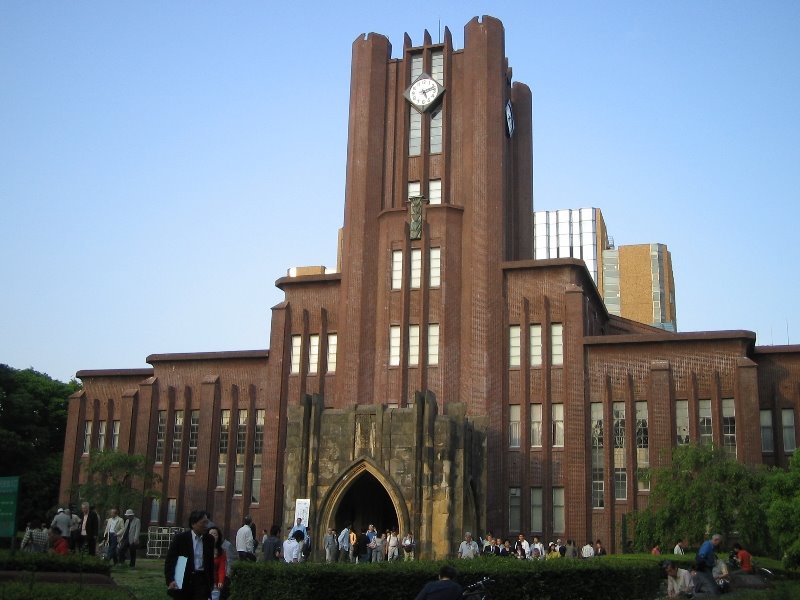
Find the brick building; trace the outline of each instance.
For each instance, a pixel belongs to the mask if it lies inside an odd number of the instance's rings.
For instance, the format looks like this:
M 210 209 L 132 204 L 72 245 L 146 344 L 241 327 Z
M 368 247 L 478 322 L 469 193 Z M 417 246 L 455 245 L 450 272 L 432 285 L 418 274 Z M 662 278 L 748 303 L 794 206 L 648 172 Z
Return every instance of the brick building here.
M 648 502 L 647 483 L 636 478 L 641 469 L 669 459 L 669 448 L 693 440 L 710 440 L 729 449 L 743 463 L 785 464 L 796 443 L 795 417 L 800 404 L 800 346 L 759 348 L 751 331 L 672 333 L 608 314 L 583 261 L 572 258 L 532 260 L 532 96 L 528 87 L 511 79 L 501 22 L 486 15 L 465 25 L 464 49 L 453 49 L 449 30 L 436 45 L 426 31 L 419 46 L 406 36 L 399 58 L 393 58 L 389 41 L 379 34 L 360 36 L 353 45 L 347 175 L 338 269 L 302 268 L 276 281 L 286 298 L 273 308 L 269 350 L 150 355 L 151 369 L 79 371 L 85 388 L 71 399 L 61 483 L 62 502 L 68 500 L 89 449 L 99 447 L 146 454 L 163 479 L 160 501 L 149 499 L 138 509 L 151 524 L 183 524 L 192 508 L 206 507 L 227 533 L 238 527 L 244 514 L 252 515 L 259 528 L 291 523 L 296 498 L 310 499 L 310 523 L 318 532 L 350 522 L 415 531 L 422 557 L 451 556 L 465 531 L 604 539 L 612 552 L 619 549 L 621 516 Z

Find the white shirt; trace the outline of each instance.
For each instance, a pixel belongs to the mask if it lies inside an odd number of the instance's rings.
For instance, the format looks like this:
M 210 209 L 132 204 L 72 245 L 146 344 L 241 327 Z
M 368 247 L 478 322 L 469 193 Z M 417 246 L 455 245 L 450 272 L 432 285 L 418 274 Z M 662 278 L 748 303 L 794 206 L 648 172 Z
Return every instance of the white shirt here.
M 539 550 L 539 556 L 540 558 L 544 557 L 544 547 L 542 543 L 540 542 L 536 542 L 530 545 L 530 554 L 532 558 L 534 548 Z
M 588 558 L 593 557 L 595 553 L 593 548 L 590 544 L 586 544 L 586 545 L 582 547 L 581 554 L 583 558 Z
M 300 562 L 302 555 L 302 545 L 293 538 L 290 538 L 283 542 L 283 551 L 284 559 L 286 563 Z
M 458 552 L 460 558 L 465 559 L 471 559 L 478 555 L 479 551 L 477 543 L 473 540 L 468 543 L 466 540 L 461 542 Z
M 677 596 L 680 593 L 693 593 L 694 589 L 690 574 L 687 570 L 678 568 L 677 570 L 676 577 L 667 576 L 668 582 L 668 597 L 672 598 Z
M 684 553 L 684 551 L 680 544 L 677 544 L 674 548 L 673 553 L 677 555 L 683 555 Z
M 236 548 L 237 552 L 245 552 L 252 553 L 254 546 L 254 540 L 252 535 L 252 531 L 249 525 L 245 524 L 237 531 L 236 538 Z
M 203 548 L 202 535 L 198 535 L 195 531 L 192 531 L 192 540 L 194 556 L 194 571 L 200 571 L 204 570 L 203 552 Z
M 106 528 L 105 533 L 108 534 L 112 532 L 117 535 L 121 534 L 124 529 L 124 524 L 122 518 L 118 516 L 114 517 L 110 517 L 106 524 Z

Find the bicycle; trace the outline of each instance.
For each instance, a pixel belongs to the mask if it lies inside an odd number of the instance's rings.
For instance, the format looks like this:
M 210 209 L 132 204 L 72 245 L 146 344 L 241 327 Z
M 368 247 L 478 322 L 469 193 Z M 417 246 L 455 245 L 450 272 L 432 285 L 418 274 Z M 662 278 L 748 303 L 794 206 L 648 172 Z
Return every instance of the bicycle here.
M 487 585 L 495 584 L 494 580 L 484 576 L 481 580 L 469 586 L 465 587 L 460 598 L 472 600 L 485 600 L 489 599 Z

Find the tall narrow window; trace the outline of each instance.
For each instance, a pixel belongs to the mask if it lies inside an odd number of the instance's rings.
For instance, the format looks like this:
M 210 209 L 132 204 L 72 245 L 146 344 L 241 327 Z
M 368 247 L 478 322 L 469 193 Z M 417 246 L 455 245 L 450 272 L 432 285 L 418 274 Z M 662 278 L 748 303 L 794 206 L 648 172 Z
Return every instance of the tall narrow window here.
M 437 205 L 442 203 L 442 183 L 441 179 L 431 179 L 429 182 L 429 189 L 428 200 L 431 205 Z
M 762 447 L 762 452 L 769 453 L 774 452 L 774 435 L 773 428 L 772 411 L 768 409 L 760 410 L 761 449 Z
M 265 409 L 258 409 L 255 413 L 254 443 L 253 444 L 254 452 L 251 482 L 251 503 L 260 503 L 260 493 L 262 474 L 262 462 L 264 443 Z
M 184 410 L 176 410 L 174 414 L 173 435 L 172 443 L 171 462 L 174 463 L 179 463 L 181 455 L 184 419 Z
M 701 400 L 698 402 L 699 414 L 699 434 L 700 442 L 706 444 L 711 444 L 713 439 L 712 434 L 712 425 L 711 400 Z
M 509 520 L 508 527 L 510 532 L 516 532 L 521 530 L 521 491 L 519 487 L 511 487 L 509 490 Z
M 114 450 L 118 450 L 119 446 L 120 426 L 120 421 L 115 419 L 112 423 L 112 429 L 111 448 Z
M 605 482 L 604 475 L 604 424 L 603 405 L 599 402 L 592 402 L 590 405 L 592 461 L 592 508 L 604 508 L 604 503 Z
M 408 198 L 410 199 L 416 197 L 422 196 L 422 190 L 420 181 L 413 181 L 408 183 L 407 190 Z
M 514 448 L 520 448 L 520 405 L 509 405 L 509 447 Z
M 626 470 L 623 466 L 622 468 L 615 468 L 614 473 L 615 500 L 627 500 L 627 474 Z
M 192 410 L 190 414 L 189 435 L 189 443 L 187 463 L 187 470 L 191 471 L 195 470 L 197 462 L 197 458 L 199 438 L 199 426 L 200 410 Z
M 409 357 L 408 362 L 409 366 L 418 366 L 419 364 L 420 331 L 419 325 L 409 325 Z
M 101 451 L 105 449 L 106 429 L 106 420 L 101 420 L 98 424 L 97 449 Z
M 402 288 L 402 270 L 403 254 L 402 250 L 394 250 L 392 253 L 391 290 L 398 290 Z
M 389 366 L 399 366 L 400 362 L 400 347 L 401 335 L 400 326 L 392 325 L 390 328 L 389 351 Z
M 412 249 L 411 252 L 410 277 L 410 285 L 411 289 L 419 289 L 421 284 L 422 258 L 421 249 Z
M 291 374 L 300 374 L 302 347 L 302 337 L 299 335 L 293 335 L 291 338 Z
M 236 449 L 234 477 L 234 484 L 233 495 L 243 495 L 244 474 L 246 449 L 246 440 L 248 412 L 245 408 L 238 411 L 238 424 L 236 432 Z
M 409 156 L 418 156 L 421 152 L 422 130 L 422 115 L 416 110 L 409 105 Z M 410 74 L 410 83 L 414 82 L 422 73 L 423 67 L 423 58 L 422 54 L 418 54 L 411 57 Z
M 431 366 L 438 365 L 439 357 L 439 324 L 433 323 L 428 325 L 428 346 L 427 350 L 428 354 L 428 359 L 427 364 Z
M 542 326 L 539 324 L 532 324 L 530 327 L 530 366 L 536 367 L 542 365 Z
M 552 489 L 553 497 L 553 533 L 564 533 L 565 529 L 565 496 L 563 487 L 555 487 Z
M 559 447 L 564 445 L 564 405 L 560 403 L 555 403 L 551 405 L 552 421 L 552 445 Z
M 218 454 L 217 487 L 224 487 L 226 486 L 229 445 L 230 423 L 230 409 L 224 409 L 220 411 L 220 428 Z
M 92 421 L 86 419 L 84 429 L 84 435 L 83 454 L 89 454 L 91 449 L 92 425 Z
M 636 441 L 637 463 L 637 488 L 641 491 L 645 491 L 650 489 L 649 478 L 647 472 L 649 465 L 649 423 L 647 402 L 641 401 L 635 402 L 636 420 L 636 429 L 635 433 Z
M 158 418 L 156 434 L 155 463 L 163 462 L 165 451 L 165 444 L 167 424 L 167 412 L 164 410 L 158 412 Z
M 722 398 L 722 421 L 723 447 L 726 452 L 735 458 L 736 456 L 736 433 L 735 410 L 735 403 L 733 398 Z
M 309 374 L 315 374 L 318 372 L 319 358 L 319 335 L 309 335 Z
M 531 439 L 531 447 L 542 447 L 542 420 L 543 416 L 541 403 L 533 403 L 530 405 L 531 415 L 531 429 L 530 433 Z
M 509 328 L 509 366 L 513 368 L 520 366 L 520 325 L 511 325 Z
M 167 524 L 176 524 L 177 502 L 177 498 L 169 498 L 168 500 L 166 520 Z
M 438 153 L 442 152 L 442 106 L 440 105 L 431 111 L 430 134 L 430 153 Z M 444 59 L 442 51 L 435 51 L 431 53 L 431 77 L 444 86 Z
M 532 487 L 530 490 L 530 506 L 531 528 L 532 532 L 543 533 L 543 492 L 541 487 Z
M 333 374 L 336 370 L 337 350 L 338 338 L 336 333 L 328 333 L 327 358 L 327 371 Z
M 794 410 L 790 408 L 788 409 L 782 409 L 782 423 L 783 443 L 784 451 L 787 453 L 793 453 L 796 448 Z
M 151 504 L 150 519 L 150 523 L 158 523 L 160 516 L 160 498 L 152 498 Z
M 685 445 L 689 444 L 689 417 L 688 400 L 678 400 L 675 404 L 676 427 L 677 445 Z
M 552 365 L 557 366 L 563 364 L 563 324 L 559 323 L 553 323 L 551 326 L 551 355 Z
M 441 283 L 441 249 L 438 247 L 430 248 L 429 256 L 430 266 L 429 284 L 431 288 L 438 288 Z

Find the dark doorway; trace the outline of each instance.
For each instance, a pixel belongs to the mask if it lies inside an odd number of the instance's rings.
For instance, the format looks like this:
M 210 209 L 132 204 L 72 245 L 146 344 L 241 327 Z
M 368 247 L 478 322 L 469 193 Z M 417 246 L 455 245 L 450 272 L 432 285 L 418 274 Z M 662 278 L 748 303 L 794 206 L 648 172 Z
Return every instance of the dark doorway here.
M 350 486 L 339 504 L 335 517 L 335 525 L 337 532 L 350 522 L 356 531 L 366 529 L 369 524 L 374 524 L 378 531 L 389 529 L 398 530 L 398 517 L 391 500 L 387 492 L 374 476 L 367 472 L 362 472 Z

